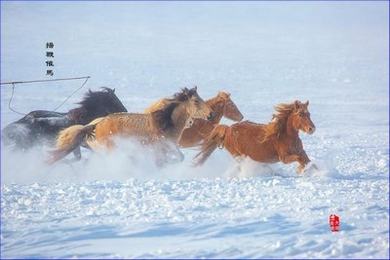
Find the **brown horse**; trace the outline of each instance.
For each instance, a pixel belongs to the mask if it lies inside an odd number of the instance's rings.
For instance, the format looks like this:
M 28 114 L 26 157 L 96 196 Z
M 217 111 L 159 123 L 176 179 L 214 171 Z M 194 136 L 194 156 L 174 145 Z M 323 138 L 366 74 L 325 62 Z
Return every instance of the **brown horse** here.
M 194 119 L 191 126 L 184 129 L 178 142 L 180 147 L 193 147 L 197 145 L 208 136 L 217 124 L 219 123 L 223 116 L 234 121 L 241 121 L 243 118 L 243 116 L 239 110 L 234 102 L 230 99 L 230 93 L 220 91 L 216 96 L 206 101 L 206 104 L 212 109 L 214 113 L 214 117 L 210 120 L 198 119 Z M 169 100 L 167 99 L 161 99 L 153 104 L 144 111 L 146 113 L 150 113 L 155 111 L 165 105 Z
M 280 161 L 287 164 L 295 161 L 299 163 L 298 172 L 302 173 L 305 167 L 310 161 L 306 153 L 303 148 L 302 142 L 299 136 L 299 130 L 311 134 L 315 131 L 315 127 L 310 118 L 308 107 L 309 102 L 303 103 L 296 101 L 290 104 L 280 104 L 275 107 L 277 113 L 273 115 L 273 120 L 267 125 L 254 123 L 247 121 L 234 124 L 230 127 L 225 125 L 217 125 L 201 146 L 201 151 L 195 158 L 197 165 L 203 164 L 206 160 L 217 147 L 225 147 L 234 157 L 247 156 L 256 161 L 266 163 L 275 163 Z
M 134 137 L 144 144 L 152 144 L 164 140 L 168 140 L 176 143 L 184 128 L 188 126 L 188 122 L 193 118 L 212 119 L 212 111 L 206 103 L 199 97 L 196 87 L 191 89 L 184 88 L 181 92 L 175 94 L 161 109 L 149 114 L 125 113 L 115 113 L 102 118 L 97 119 L 85 126 L 76 126 L 63 130 L 57 138 L 57 149 L 51 152 L 52 158 L 48 161 L 52 163 L 64 157 L 69 153 L 83 144 L 92 149 L 100 147 L 110 148 L 114 147 L 114 137 Z

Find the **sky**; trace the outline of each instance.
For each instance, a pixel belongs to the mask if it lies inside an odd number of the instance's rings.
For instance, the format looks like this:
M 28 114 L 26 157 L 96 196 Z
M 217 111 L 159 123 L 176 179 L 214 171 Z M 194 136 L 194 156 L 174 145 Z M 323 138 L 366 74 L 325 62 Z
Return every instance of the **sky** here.
M 246 98 L 249 104 L 261 102 L 270 105 L 285 99 L 290 100 L 294 98 L 313 99 L 319 95 L 329 102 L 348 102 L 388 104 L 388 96 L 382 94 L 388 91 L 389 51 L 388 2 L 184 2 L 62 2 L 1 2 L 1 81 L 13 81 L 51 78 L 46 76 L 45 43 L 54 42 L 54 78 L 85 76 L 92 76 L 86 87 L 95 89 L 101 86 L 115 87 L 131 110 L 138 111 L 148 102 L 174 93 L 181 87 L 198 85 L 202 96 L 212 96 L 219 90 L 227 90 L 239 98 Z M 21 98 L 30 97 L 29 110 L 55 107 L 83 82 L 63 82 L 47 84 L 18 85 L 15 94 L 15 106 L 20 107 Z M 10 88 L 3 88 L 2 103 L 3 112 L 10 96 Z M 81 90 L 62 109 L 69 109 L 83 95 Z M 37 106 L 36 95 L 44 91 L 48 97 Z M 345 91 L 351 92 L 352 100 L 344 95 Z

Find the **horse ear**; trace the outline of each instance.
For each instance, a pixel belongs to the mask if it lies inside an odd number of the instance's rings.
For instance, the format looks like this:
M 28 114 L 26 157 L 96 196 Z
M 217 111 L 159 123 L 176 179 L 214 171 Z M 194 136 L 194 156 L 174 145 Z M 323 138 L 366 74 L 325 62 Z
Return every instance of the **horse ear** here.
M 219 96 L 223 98 L 229 98 L 230 97 L 230 93 L 228 92 L 223 91 L 219 91 L 218 93 L 218 97 Z
M 307 100 L 305 104 L 305 105 L 307 108 L 309 104 L 309 100 Z
M 190 98 L 194 96 L 197 96 L 197 86 L 195 86 L 189 90 L 187 95 L 189 99 Z
M 113 88 L 112 92 L 115 93 L 115 88 Z
M 294 103 L 294 109 L 297 110 L 300 108 L 300 103 L 301 105 L 300 101 L 296 100 Z

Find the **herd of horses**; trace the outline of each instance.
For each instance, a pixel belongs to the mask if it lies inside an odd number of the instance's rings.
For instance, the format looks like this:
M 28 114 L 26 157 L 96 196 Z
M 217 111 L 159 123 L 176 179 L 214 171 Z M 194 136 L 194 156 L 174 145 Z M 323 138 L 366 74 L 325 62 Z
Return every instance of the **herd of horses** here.
M 65 113 L 41 110 L 33 111 L 22 118 L 6 126 L 2 131 L 3 144 L 18 149 L 26 150 L 38 144 L 48 144 L 55 147 L 49 153 L 48 163 L 54 163 L 73 153 L 77 161 L 81 158 L 80 146 L 93 150 L 113 150 L 122 138 L 131 138 L 137 140 L 141 145 L 151 147 L 156 150 L 159 155 L 155 161 L 157 165 L 164 165 L 170 153 L 180 153 L 180 161 L 185 158 L 179 149 L 196 147 L 200 150 L 194 159 L 195 165 L 202 165 L 217 147 L 224 148 L 235 158 L 249 157 L 256 161 L 264 163 L 273 163 L 280 162 L 287 163 L 298 162 L 297 172 L 302 173 L 310 161 L 304 149 L 299 134 L 299 130 L 311 135 L 315 130 L 315 126 L 311 120 L 308 108 L 309 102 L 304 103 L 297 101 L 287 104 L 278 104 L 275 108 L 276 112 L 269 124 L 259 124 L 249 121 L 242 121 L 244 117 L 227 92 L 220 91 L 215 97 L 205 101 L 198 94 L 197 87 L 185 88 L 171 97 L 161 99 L 152 104 L 141 113 L 129 113 L 115 93 L 115 89 L 104 88 L 99 91 L 88 91 L 77 107 Z M 230 126 L 219 124 L 223 116 L 236 122 Z

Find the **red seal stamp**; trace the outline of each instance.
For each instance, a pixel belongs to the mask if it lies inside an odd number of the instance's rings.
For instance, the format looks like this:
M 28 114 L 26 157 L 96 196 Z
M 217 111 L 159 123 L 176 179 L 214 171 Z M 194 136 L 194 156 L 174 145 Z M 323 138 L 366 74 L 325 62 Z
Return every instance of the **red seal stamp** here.
M 329 217 L 329 222 L 330 228 L 332 232 L 336 232 L 340 231 L 340 220 L 339 216 L 335 215 L 336 214 L 331 214 Z

